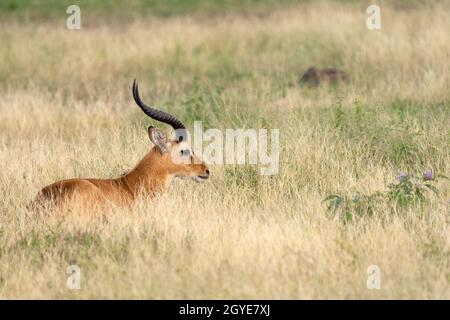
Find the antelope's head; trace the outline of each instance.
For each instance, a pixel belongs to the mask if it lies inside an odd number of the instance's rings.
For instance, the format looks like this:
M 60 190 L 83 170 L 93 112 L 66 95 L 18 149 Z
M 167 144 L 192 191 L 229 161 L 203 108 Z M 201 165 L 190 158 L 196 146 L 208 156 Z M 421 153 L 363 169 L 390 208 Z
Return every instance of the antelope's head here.
M 148 135 L 154 146 L 151 152 L 156 155 L 158 163 L 169 175 L 181 178 L 191 178 L 197 182 L 201 182 L 209 178 L 210 173 L 208 168 L 204 162 L 194 154 L 190 145 L 187 140 L 187 131 L 185 125 L 171 114 L 165 112 L 148 106 L 143 103 L 139 95 L 138 86 L 135 79 L 132 88 L 134 100 L 144 113 L 155 120 L 171 125 L 175 132 L 175 139 L 170 139 L 159 129 L 152 126 L 148 127 Z

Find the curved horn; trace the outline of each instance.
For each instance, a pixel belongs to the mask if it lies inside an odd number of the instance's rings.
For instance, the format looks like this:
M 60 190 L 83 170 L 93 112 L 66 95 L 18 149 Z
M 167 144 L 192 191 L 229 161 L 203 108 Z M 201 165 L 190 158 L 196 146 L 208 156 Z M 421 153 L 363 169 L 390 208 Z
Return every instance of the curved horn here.
M 180 121 L 170 114 L 160 110 L 155 109 L 144 104 L 139 95 L 138 87 L 136 78 L 133 83 L 132 90 L 134 99 L 137 104 L 144 113 L 153 119 L 170 125 L 172 126 L 174 130 L 181 129 L 186 129 L 185 125 Z

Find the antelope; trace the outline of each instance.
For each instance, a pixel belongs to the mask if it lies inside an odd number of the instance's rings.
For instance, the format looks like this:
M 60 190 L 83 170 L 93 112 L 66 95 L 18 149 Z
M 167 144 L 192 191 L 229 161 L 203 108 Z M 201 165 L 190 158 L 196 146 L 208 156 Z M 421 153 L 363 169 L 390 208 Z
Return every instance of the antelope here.
M 172 115 L 144 104 L 140 97 L 136 78 L 132 86 L 132 92 L 135 102 L 146 115 L 155 120 L 169 125 L 174 129 L 176 134 L 175 139 L 170 139 L 159 129 L 152 126 L 148 126 L 148 137 L 154 145 L 144 158 L 131 170 L 116 179 L 101 179 L 81 178 L 58 181 L 43 188 L 37 195 L 33 203 L 38 204 L 48 203 L 56 205 L 62 205 L 75 197 L 87 204 L 109 201 L 120 203 L 132 204 L 141 193 L 152 198 L 166 190 L 173 177 L 190 178 L 199 183 L 209 178 L 210 174 L 208 167 L 193 153 L 192 149 L 186 140 L 186 126 Z
M 320 83 L 324 82 L 334 84 L 341 82 L 349 82 L 349 76 L 343 71 L 335 68 L 331 68 L 319 69 L 313 66 L 308 68 L 299 81 L 300 84 L 306 84 L 310 87 L 317 87 Z

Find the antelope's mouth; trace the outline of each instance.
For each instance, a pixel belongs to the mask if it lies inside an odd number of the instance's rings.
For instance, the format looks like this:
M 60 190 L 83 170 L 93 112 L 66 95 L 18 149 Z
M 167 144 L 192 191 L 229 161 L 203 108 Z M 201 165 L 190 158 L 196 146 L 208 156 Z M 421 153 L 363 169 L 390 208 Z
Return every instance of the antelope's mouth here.
M 202 182 L 208 179 L 209 178 L 209 174 L 207 175 L 199 175 L 195 176 L 195 181 L 200 182 Z
M 209 176 L 209 170 L 207 170 L 205 175 L 199 175 L 195 176 L 195 181 L 200 182 L 204 182 L 202 181 L 208 180 Z

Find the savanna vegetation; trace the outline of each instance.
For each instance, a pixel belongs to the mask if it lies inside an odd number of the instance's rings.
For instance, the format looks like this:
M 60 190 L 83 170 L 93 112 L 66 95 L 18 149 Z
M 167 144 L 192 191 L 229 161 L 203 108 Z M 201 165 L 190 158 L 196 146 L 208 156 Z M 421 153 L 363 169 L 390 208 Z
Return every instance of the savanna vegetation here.
M 80 1 L 82 20 L 81 30 L 68 30 L 65 26 L 67 1 L 5 0 L 0 6 L 0 298 L 201 298 L 338 299 L 357 298 L 450 298 L 450 170 L 450 1 L 415 2 L 381 1 L 382 30 L 366 29 L 366 2 L 350 1 L 126 1 Z M 112 207 L 107 213 L 81 207 L 62 212 L 33 212 L 26 208 L 40 188 L 56 180 L 77 177 L 115 177 L 132 168 L 152 146 L 145 130 L 150 123 L 170 132 L 169 127 L 152 122 L 136 106 L 131 95 L 131 80 L 138 78 L 143 100 L 170 111 L 192 128 L 193 121 L 202 121 L 206 128 L 276 128 L 280 130 L 280 164 L 278 175 L 262 176 L 255 165 L 211 165 L 211 178 L 202 185 L 176 179 L 168 192 L 154 199 L 143 198 L 132 208 Z M 299 76 L 311 65 L 343 69 L 351 77 L 350 83 L 312 88 L 298 85 Z M 81 272 L 81 289 L 69 290 L 66 286 L 68 265 L 79 265 Z M 381 289 L 367 289 L 367 267 L 377 265 L 381 271 Z

